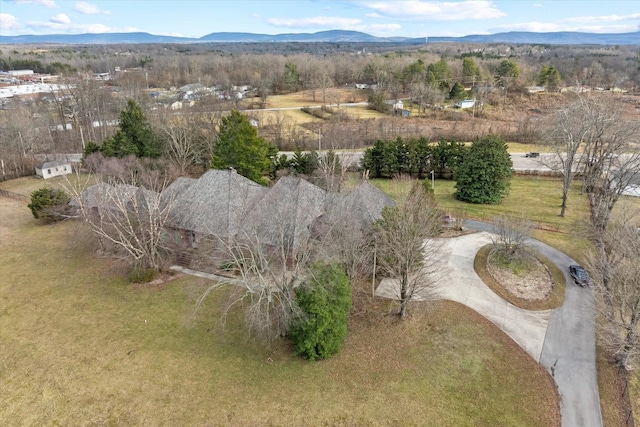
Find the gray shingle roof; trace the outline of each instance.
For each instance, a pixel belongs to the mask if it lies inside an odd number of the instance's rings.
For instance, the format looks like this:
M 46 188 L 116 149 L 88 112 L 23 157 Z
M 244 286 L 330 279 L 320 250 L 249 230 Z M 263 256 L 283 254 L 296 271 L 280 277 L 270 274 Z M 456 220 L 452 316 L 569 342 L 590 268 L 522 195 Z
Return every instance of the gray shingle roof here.
M 326 195 L 326 191 L 298 177 L 283 176 L 279 180 L 248 214 L 243 224 L 243 234 L 250 238 L 257 236 L 261 243 L 277 246 L 284 242 L 286 248 L 292 249 L 297 247 L 310 236 L 310 225 L 322 214 Z
M 70 162 L 68 161 L 60 160 L 57 160 L 53 161 L 47 161 L 40 164 L 35 167 L 41 170 L 65 165 L 70 166 Z
M 129 203 L 138 190 L 138 187 L 127 184 L 119 184 L 113 185 L 103 182 L 88 187 L 80 193 L 80 197 L 85 208 L 88 209 L 95 208 L 100 206 L 118 209 L 113 202 L 115 200 L 122 201 L 126 203 Z M 71 200 L 70 205 L 78 207 L 79 205 L 77 200 Z
M 321 219 L 322 223 L 333 224 L 344 221 L 347 216 L 350 221 L 355 221 L 361 226 L 371 223 L 381 218 L 382 209 L 386 206 L 396 206 L 395 201 L 367 181 L 364 181 L 353 190 L 346 193 L 330 193 L 326 200 L 324 208 L 324 214 Z
M 349 193 L 330 193 L 298 177 L 284 176 L 271 188 L 263 187 L 229 170 L 210 170 L 199 179 L 179 178 L 164 190 L 162 197 L 165 201 L 175 198 L 172 218 L 168 223 L 173 227 L 228 239 L 234 237 L 245 239 L 259 238 L 261 243 L 276 246 L 284 243 L 288 249 L 295 249 L 308 238 L 316 224 L 334 224 L 346 221 L 356 227 L 368 224 L 380 218 L 382 209 L 386 206 L 396 206 L 394 201 L 368 182 L 364 182 Z
M 210 170 L 201 177 L 190 184 L 182 182 L 184 189 L 176 199 L 174 217 L 170 225 L 179 228 L 203 234 L 215 235 L 221 238 L 227 238 L 235 236 L 238 232 L 242 218 L 268 190 L 256 183 L 230 170 Z

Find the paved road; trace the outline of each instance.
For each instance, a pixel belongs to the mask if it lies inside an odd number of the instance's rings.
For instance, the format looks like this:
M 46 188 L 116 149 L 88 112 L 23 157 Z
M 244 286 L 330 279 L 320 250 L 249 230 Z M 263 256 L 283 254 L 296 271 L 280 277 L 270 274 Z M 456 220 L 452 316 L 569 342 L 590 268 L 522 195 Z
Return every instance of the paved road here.
M 512 153 L 510 154 L 513 164 L 513 169 L 517 171 L 520 170 L 529 170 L 550 171 L 551 169 L 540 161 L 546 158 L 549 159 L 554 155 L 548 154 L 541 154 L 541 158 L 531 158 L 525 157 L 526 153 Z M 353 166 L 355 167 L 359 166 L 364 153 L 363 151 L 340 150 L 336 150 L 337 154 L 340 155 L 343 160 L 347 162 L 349 166 Z M 278 154 L 284 154 L 290 157 L 293 156 L 293 152 L 287 151 L 283 151 Z M 321 136 L 319 139 L 319 145 L 321 145 Z
M 567 281 L 564 304 L 560 308 L 552 310 L 540 362 L 553 376 L 562 399 L 562 426 L 602 427 L 596 364 L 594 297 L 592 288 L 582 288 L 576 285 L 568 274 L 568 265 L 577 263 L 564 254 L 540 242 L 534 241 L 533 246 L 556 264 L 565 274 Z
M 563 253 L 541 242 L 531 239 L 529 243 L 537 250 L 552 261 L 564 272 L 567 281 L 564 305 L 551 311 L 539 363 L 547 369 L 554 379 L 562 400 L 561 404 L 562 426 L 601 427 L 602 423 L 596 365 L 594 298 L 592 288 L 582 288 L 574 284 L 568 274 L 568 266 L 576 262 Z M 466 226 L 473 229 L 491 232 L 492 225 L 476 221 L 466 221 Z

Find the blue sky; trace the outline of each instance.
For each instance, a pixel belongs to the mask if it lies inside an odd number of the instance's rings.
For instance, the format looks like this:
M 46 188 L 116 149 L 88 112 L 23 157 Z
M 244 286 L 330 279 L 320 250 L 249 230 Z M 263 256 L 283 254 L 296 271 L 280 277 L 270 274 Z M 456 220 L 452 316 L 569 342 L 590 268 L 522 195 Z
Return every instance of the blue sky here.
M 181 0 L 128 0 L 96 1 L 42 0 L 0 0 L 0 35 L 42 34 L 64 34 L 141 31 L 161 35 L 200 37 L 213 32 L 245 32 L 271 34 L 313 32 L 335 29 L 362 31 L 380 37 L 399 36 L 418 37 L 487 34 L 509 31 L 576 31 L 605 33 L 632 32 L 640 30 L 640 0 L 601 1 L 517 0 L 503 1 L 429 1 L 347 0 L 343 1 L 321 0 L 290 0 L 268 1 L 240 0 L 233 1 Z

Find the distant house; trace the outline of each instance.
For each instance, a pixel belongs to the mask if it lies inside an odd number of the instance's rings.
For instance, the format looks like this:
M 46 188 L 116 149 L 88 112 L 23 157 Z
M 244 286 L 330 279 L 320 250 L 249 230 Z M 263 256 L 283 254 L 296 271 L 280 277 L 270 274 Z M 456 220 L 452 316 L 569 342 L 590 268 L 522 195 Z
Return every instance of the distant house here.
M 531 94 L 534 93 L 544 92 L 545 90 L 545 88 L 541 86 L 529 86 L 527 87 L 526 88 L 527 92 Z
M 70 174 L 72 173 L 72 169 L 70 161 L 49 161 L 41 164 L 37 165 L 35 169 L 36 175 L 44 179 Z
M 472 108 L 474 107 L 476 102 L 475 99 L 465 99 L 458 102 L 453 106 L 456 108 L 464 109 L 468 108 Z

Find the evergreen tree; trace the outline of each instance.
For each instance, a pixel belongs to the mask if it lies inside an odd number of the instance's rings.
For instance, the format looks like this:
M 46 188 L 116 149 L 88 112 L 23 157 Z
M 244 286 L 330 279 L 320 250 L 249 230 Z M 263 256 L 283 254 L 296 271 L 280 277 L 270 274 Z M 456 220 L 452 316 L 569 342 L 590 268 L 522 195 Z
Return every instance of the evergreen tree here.
M 540 72 L 538 76 L 538 84 L 545 87 L 551 91 L 557 91 L 561 78 L 559 71 L 551 65 L 543 65 Z
M 412 83 L 424 80 L 426 74 L 426 70 L 425 65 L 422 59 L 419 59 L 415 62 L 410 64 L 403 69 L 400 78 L 401 81 L 405 90 Z
M 474 59 L 470 57 L 464 57 L 462 65 L 462 77 L 464 83 L 469 83 L 473 84 L 480 79 L 480 71 Z
M 427 78 L 428 82 L 434 84 L 442 90 L 449 91 L 450 87 L 449 84 L 449 80 L 451 77 L 451 71 L 446 60 L 445 59 L 441 59 L 434 63 L 428 65 L 427 70 Z
M 273 165 L 272 159 L 277 155 L 277 147 L 257 135 L 256 129 L 251 125 L 247 117 L 236 110 L 222 120 L 216 144 L 213 149 L 211 167 L 217 169 L 234 168 L 241 175 L 261 184 L 265 184 L 264 176 L 268 175 Z
M 27 206 L 31 211 L 34 218 L 43 220 L 43 221 L 48 223 L 57 221 L 64 219 L 65 215 L 69 210 L 69 205 L 70 197 L 62 190 L 54 189 L 45 187 L 31 193 L 31 203 Z
M 127 102 L 127 107 L 120 113 L 119 128 L 117 132 L 112 136 L 104 140 L 100 150 L 106 157 L 124 157 L 128 155 L 134 155 L 140 158 L 144 157 L 157 158 L 162 155 L 162 144 L 161 139 L 156 137 L 139 104 L 135 100 L 131 99 Z
M 517 78 L 520 73 L 519 69 L 516 63 L 512 61 L 506 60 L 502 60 L 499 65 L 497 72 L 499 78 Z
M 437 178 L 442 179 L 453 179 L 453 172 L 462 162 L 466 156 L 469 150 L 467 146 L 460 142 L 440 140 L 437 145 L 433 148 L 433 156 L 432 167 Z
M 348 278 L 342 269 L 336 265 L 323 265 L 315 264 L 310 271 L 309 278 L 295 290 L 296 302 L 304 314 L 301 319 L 292 326 L 290 333 L 296 353 L 310 360 L 326 359 L 339 351 L 346 337 L 347 331 L 347 320 L 352 302 L 351 286 Z
M 300 84 L 300 78 L 299 73 L 297 69 L 297 64 L 289 62 L 285 64 L 285 69 L 283 77 L 284 83 L 285 88 L 289 91 L 296 91 Z
M 463 85 L 458 82 L 455 82 L 449 93 L 449 98 L 452 100 L 457 100 L 465 98 L 467 94 L 463 86 Z
M 454 195 L 459 200 L 471 203 L 482 204 L 497 204 L 508 194 L 510 187 L 510 179 L 513 174 L 512 163 L 506 144 L 502 138 L 494 135 L 490 135 L 475 140 L 472 145 L 467 156 L 454 173 L 456 191 Z

